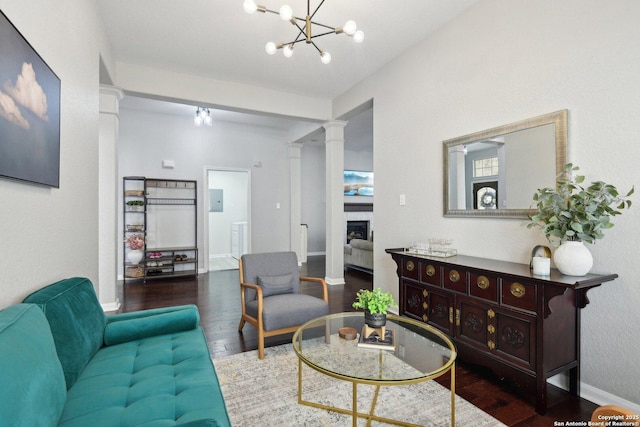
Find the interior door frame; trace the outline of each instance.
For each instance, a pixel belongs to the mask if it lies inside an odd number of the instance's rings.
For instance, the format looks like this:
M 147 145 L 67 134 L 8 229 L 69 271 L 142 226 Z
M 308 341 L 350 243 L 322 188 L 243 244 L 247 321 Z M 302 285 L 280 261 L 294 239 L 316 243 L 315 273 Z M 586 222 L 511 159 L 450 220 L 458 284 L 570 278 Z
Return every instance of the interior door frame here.
M 251 243 L 252 225 L 251 220 L 252 214 L 251 191 L 251 184 L 252 180 L 251 173 L 251 169 L 210 166 L 205 166 L 203 173 L 203 184 L 202 188 L 203 200 L 201 213 L 203 218 L 202 222 L 203 226 L 203 249 L 204 268 L 205 272 L 209 272 L 209 235 L 210 231 L 209 220 L 209 172 L 243 172 L 247 174 L 247 192 L 246 196 L 247 204 L 247 251 L 251 253 Z

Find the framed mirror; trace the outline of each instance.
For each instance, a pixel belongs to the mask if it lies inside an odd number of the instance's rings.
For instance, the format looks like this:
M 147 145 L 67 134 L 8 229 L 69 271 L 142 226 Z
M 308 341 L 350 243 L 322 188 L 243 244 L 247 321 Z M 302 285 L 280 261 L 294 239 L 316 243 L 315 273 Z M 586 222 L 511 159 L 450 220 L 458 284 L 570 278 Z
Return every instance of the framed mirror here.
M 561 173 L 566 162 L 567 142 L 567 109 L 459 137 L 443 141 L 444 199 L 444 217 L 481 217 L 524 218 L 534 213 L 533 204 L 533 196 L 537 189 L 545 187 L 555 188 L 557 176 Z

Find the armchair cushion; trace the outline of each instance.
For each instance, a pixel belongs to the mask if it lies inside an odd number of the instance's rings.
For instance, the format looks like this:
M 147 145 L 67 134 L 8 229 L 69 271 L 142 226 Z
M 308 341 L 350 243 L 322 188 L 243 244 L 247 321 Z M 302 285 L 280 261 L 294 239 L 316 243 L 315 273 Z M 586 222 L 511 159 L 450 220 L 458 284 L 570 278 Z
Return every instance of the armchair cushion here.
M 141 311 L 138 317 L 118 315 L 107 317 L 108 322 L 104 334 L 104 341 L 105 345 L 113 345 L 154 336 L 186 331 L 197 328 L 199 321 L 199 314 L 196 306 L 181 306 L 181 309 L 175 310 L 158 309 Z
M 272 276 L 258 276 L 258 284 L 262 289 L 264 297 L 275 295 L 291 293 L 293 292 L 293 274 L 287 272 L 287 274 Z
M 297 257 L 295 252 L 276 252 L 274 253 L 260 253 L 246 254 L 242 255 L 243 265 L 243 278 L 245 283 L 258 285 L 258 276 L 266 277 L 267 276 L 278 276 L 286 274 L 293 274 L 293 293 L 300 293 L 300 284 Z M 252 289 L 246 289 L 245 294 L 245 302 L 256 300 L 256 292 Z
M 328 314 L 328 304 L 322 299 L 310 295 L 289 293 L 291 294 L 274 295 L 268 298 L 263 298 L 263 323 L 265 332 L 300 325 L 311 319 Z M 247 313 L 253 317 L 257 317 L 257 312 L 258 300 L 247 302 L 246 307 Z

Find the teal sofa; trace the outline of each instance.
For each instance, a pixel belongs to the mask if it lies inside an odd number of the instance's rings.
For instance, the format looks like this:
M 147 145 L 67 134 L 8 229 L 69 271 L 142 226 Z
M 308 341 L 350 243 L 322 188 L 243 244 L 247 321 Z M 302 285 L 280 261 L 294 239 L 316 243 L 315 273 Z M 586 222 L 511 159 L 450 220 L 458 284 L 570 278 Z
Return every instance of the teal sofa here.
M 187 427 L 230 426 L 229 418 L 203 332 L 199 325 L 199 313 L 194 305 L 149 310 L 106 316 L 99 303 L 91 282 L 85 278 L 71 278 L 52 284 L 29 295 L 23 302 L 0 311 L 0 424 L 14 426 L 56 426 L 77 427 L 142 426 L 149 427 L 182 426 Z

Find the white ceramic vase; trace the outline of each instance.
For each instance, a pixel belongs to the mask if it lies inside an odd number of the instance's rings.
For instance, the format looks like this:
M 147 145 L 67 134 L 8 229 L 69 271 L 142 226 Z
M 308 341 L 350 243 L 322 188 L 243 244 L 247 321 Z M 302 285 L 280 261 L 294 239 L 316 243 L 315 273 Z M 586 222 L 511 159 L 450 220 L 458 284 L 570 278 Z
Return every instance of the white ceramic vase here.
M 139 264 L 143 257 L 143 255 L 142 251 L 138 250 L 130 250 L 127 255 L 127 259 L 131 264 L 135 265 Z
M 560 246 L 555 251 L 553 256 L 554 262 L 558 270 L 564 275 L 577 276 L 584 276 L 589 272 L 593 264 L 593 259 L 591 253 L 582 241 L 563 241 Z

